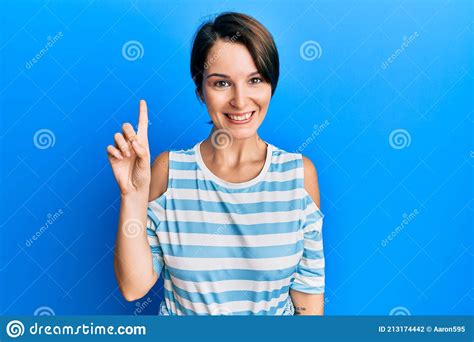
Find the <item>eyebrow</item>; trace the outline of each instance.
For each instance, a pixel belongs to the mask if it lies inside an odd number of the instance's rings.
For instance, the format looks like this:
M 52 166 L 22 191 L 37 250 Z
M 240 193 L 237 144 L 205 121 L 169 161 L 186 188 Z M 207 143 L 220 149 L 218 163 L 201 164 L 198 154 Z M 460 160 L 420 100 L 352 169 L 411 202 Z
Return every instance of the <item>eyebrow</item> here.
M 213 73 L 208 75 L 207 74 L 206 79 L 207 79 L 214 76 L 219 77 L 226 78 L 230 78 L 230 76 L 225 74 L 217 73 Z M 260 73 L 257 71 L 251 73 L 247 76 L 249 77 Z

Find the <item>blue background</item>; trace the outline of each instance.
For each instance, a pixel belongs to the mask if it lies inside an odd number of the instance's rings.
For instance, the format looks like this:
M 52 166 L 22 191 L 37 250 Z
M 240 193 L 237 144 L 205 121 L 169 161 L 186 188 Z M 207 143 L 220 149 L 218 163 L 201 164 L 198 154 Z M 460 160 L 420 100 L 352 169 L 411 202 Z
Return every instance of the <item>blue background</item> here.
M 152 159 L 164 150 L 186 148 L 207 137 L 210 127 L 205 106 L 198 103 L 189 73 L 190 41 L 198 25 L 210 15 L 226 10 L 242 11 L 256 17 L 272 32 L 280 52 L 281 78 L 266 119 L 259 132 L 264 139 L 287 151 L 295 151 L 309 138 L 302 151 L 318 168 L 322 210 L 326 215 L 324 229 L 326 264 L 326 315 L 368 315 L 409 314 L 473 314 L 472 170 L 473 56 L 472 4 L 467 1 L 308 1 L 202 2 L 90 1 L 26 1 L 2 3 L 0 106 L 1 110 L 1 292 L 0 314 L 32 314 L 38 309 L 61 314 L 156 314 L 162 293 L 161 281 L 141 301 L 127 303 L 119 293 L 113 271 L 113 249 L 118 219 L 119 193 L 106 156 L 106 148 L 124 121 L 136 124 L 139 98 L 147 99 L 150 113 L 149 135 Z M 122 46 L 133 39 L 143 44 L 142 57 L 129 62 L 122 54 Z M 300 48 L 307 41 L 316 41 L 322 49 L 316 58 L 302 58 Z M 33 138 L 40 129 L 47 129 L 55 145 L 39 149 Z M 416 209 L 418 213 L 386 246 L 381 242 L 403 222 L 403 217 Z M 401 128 L 410 143 L 400 149 L 389 142 L 390 133 Z M 63 35 L 30 68 L 26 64 L 60 31 Z M 60 213 L 32 245 L 25 244 L 56 213 Z M 403 41 L 416 33 L 416 37 L 399 54 Z M 397 56 L 384 65 L 393 53 Z

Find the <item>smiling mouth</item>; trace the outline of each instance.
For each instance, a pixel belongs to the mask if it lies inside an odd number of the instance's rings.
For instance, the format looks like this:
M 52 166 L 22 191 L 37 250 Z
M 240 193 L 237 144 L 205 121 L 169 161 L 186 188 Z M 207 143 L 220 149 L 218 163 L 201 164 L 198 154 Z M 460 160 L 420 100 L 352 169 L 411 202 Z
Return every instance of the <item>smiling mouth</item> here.
M 241 124 L 250 122 L 252 119 L 255 113 L 255 111 L 251 111 L 253 112 L 233 113 L 224 113 L 228 120 L 233 123 L 237 124 Z

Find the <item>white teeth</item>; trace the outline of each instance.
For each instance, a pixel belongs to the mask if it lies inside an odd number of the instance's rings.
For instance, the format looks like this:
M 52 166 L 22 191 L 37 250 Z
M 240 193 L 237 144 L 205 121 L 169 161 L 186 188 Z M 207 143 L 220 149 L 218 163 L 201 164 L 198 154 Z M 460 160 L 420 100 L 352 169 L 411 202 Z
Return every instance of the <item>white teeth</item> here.
M 233 120 L 238 121 L 242 121 L 247 120 L 251 116 L 253 112 L 252 113 L 248 113 L 244 115 L 240 115 L 238 116 L 227 114 L 229 118 L 230 117 Z

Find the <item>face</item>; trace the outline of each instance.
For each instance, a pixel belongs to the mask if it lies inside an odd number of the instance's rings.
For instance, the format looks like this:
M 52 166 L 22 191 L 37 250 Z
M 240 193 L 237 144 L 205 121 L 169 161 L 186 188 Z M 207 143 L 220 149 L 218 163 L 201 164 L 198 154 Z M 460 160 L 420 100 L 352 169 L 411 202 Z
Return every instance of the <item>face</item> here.
M 271 86 L 258 72 L 254 62 L 247 48 L 239 43 L 225 42 L 219 39 L 209 51 L 206 63 L 207 67 L 203 75 L 202 96 L 207 107 L 208 112 L 214 124 L 217 129 L 226 129 L 234 139 L 245 139 L 254 136 L 266 115 L 271 97 Z

